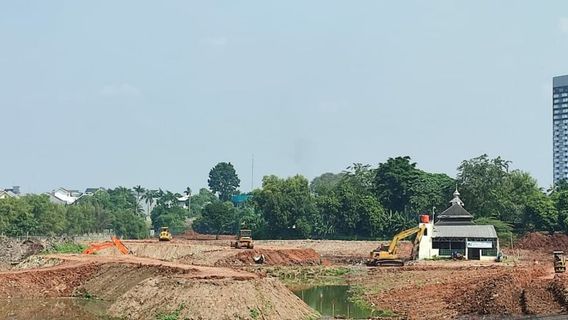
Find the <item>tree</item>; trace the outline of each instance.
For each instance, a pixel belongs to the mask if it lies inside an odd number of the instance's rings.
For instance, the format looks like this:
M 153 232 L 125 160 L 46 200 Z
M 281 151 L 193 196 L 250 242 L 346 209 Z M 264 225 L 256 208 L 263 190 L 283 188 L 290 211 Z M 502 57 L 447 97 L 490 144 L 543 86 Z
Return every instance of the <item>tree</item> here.
M 421 172 L 416 167 L 416 163 L 411 162 L 411 158 L 407 156 L 403 157 L 390 158 L 384 163 L 380 163 L 375 172 L 374 186 L 376 194 L 379 200 L 387 210 L 401 212 L 405 212 L 410 209 L 410 201 L 412 194 L 412 188 L 419 178 Z
M 136 193 L 136 213 L 138 213 L 138 211 L 142 197 L 146 190 L 142 186 L 138 185 L 133 188 L 133 189 Z
M 502 196 L 506 190 L 505 185 L 507 176 L 509 172 L 510 161 L 503 160 L 499 157 L 491 159 L 485 154 L 469 160 L 464 160 L 458 168 L 457 182 L 458 182 L 462 199 L 467 206 L 469 211 L 480 217 L 494 217 L 499 218 L 500 212 L 500 201 L 502 201 Z
M 154 190 L 148 190 L 150 189 L 146 190 L 142 197 L 142 199 L 144 199 L 147 205 L 147 214 L 150 214 L 151 208 L 155 201 L 158 195 L 158 192 Z
M 417 213 L 429 213 L 435 207 L 442 210 L 448 207 L 448 203 L 456 185 L 455 180 L 444 174 L 431 173 L 420 171 L 417 178 L 410 187 L 410 195 L 409 202 L 410 212 Z
M 339 183 L 343 177 L 345 173 L 340 173 L 336 174 L 327 172 L 313 179 L 310 184 L 310 191 L 318 195 L 324 195 L 329 193 L 334 190 L 334 189 Z
M 187 197 L 187 199 L 185 205 L 186 205 L 188 210 L 188 214 L 191 215 L 191 197 L 192 191 L 190 187 L 187 187 L 184 193 Z
M 157 233 L 161 227 L 169 227 L 170 231 L 174 234 L 179 234 L 184 232 L 187 228 L 187 211 L 182 208 L 178 206 L 171 206 L 163 202 L 156 205 L 152 211 L 151 217 L 153 228 Z
M 208 184 L 210 189 L 213 193 L 217 193 L 221 201 L 229 201 L 239 186 L 240 185 L 240 181 L 234 168 L 232 164 L 225 162 L 221 162 L 211 169 L 209 175 Z
M 203 223 L 209 227 L 210 229 L 214 231 L 217 239 L 219 235 L 222 231 L 226 231 L 227 229 L 231 229 L 230 226 L 235 224 L 235 209 L 231 202 L 221 202 L 217 202 L 211 203 L 205 206 L 202 215 Z
M 191 212 L 193 216 L 200 215 L 205 206 L 210 203 L 217 201 L 216 196 L 212 192 L 205 188 L 201 188 L 198 194 L 191 196 L 191 200 L 190 204 L 191 208 Z
M 268 225 L 268 232 L 275 237 L 307 237 L 311 235 L 313 230 L 312 227 L 317 214 L 315 203 L 313 196 L 309 190 L 308 181 L 304 176 L 297 175 L 286 179 L 282 179 L 275 176 L 267 176 L 263 178 L 262 189 L 253 191 L 252 200 L 255 206 L 262 214 Z

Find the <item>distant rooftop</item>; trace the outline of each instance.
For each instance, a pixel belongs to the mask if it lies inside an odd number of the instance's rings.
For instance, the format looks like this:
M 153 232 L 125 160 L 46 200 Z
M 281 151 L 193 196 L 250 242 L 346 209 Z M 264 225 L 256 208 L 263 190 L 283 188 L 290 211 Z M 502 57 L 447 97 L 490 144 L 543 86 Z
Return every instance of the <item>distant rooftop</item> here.
M 568 75 L 564 75 L 562 76 L 558 76 L 553 78 L 553 87 L 557 87 L 568 86 Z

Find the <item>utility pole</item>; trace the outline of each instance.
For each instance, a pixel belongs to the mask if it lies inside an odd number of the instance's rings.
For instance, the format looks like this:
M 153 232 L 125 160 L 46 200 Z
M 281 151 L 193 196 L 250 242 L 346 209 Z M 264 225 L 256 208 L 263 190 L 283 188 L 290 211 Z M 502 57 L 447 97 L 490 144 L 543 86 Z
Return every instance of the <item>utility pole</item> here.
M 252 155 L 251 175 L 251 192 L 254 188 L 254 152 Z

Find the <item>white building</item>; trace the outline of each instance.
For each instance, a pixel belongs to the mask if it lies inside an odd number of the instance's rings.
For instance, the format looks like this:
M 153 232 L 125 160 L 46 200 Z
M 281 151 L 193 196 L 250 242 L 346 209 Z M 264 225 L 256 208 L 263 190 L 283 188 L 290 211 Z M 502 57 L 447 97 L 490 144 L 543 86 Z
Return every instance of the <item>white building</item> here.
M 423 237 L 419 244 L 418 255 L 418 260 L 429 259 L 436 257 L 447 258 L 451 257 L 453 253 L 459 253 L 470 260 L 492 260 L 496 259 L 499 249 L 499 241 L 495 229 L 493 225 L 476 225 L 473 221 L 473 216 L 463 208 L 463 203 L 459 197 L 459 193 L 456 189 L 450 207 L 435 217 L 438 220 L 427 223 L 421 223 L 421 225 L 425 225 L 426 229 Z
M 65 204 L 69 205 L 75 203 L 83 194 L 77 190 L 68 190 L 64 188 L 60 188 L 48 193 L 48 194 L 50 198 L 51 202 L 58 204 Z

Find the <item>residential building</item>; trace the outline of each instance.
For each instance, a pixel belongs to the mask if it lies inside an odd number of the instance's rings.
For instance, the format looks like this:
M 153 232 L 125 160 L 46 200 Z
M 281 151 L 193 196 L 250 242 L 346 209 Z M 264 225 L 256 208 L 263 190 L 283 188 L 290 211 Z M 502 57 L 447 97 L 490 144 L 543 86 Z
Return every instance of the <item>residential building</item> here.
M 64 188 L 60 188 L 55 190 L 54 190 L 48 194 L 50 198 L 51 202 L 58 204 L 67 204 L 67 205 L 75 203 L 83 194 L 77 190 L 68 190 Z
M 568 178 L 568 75 L 553 77 L 553 178 L 554 182 Z
M 420 223 L 426 227 L 426 231 L 419 245 L 418 256 L 419 259 L 430 259 L 436 257 L 451 257 L 453 253 L 459 253 L 470 260 L 492 260 L 496 259 L 499 251 L 499 240 L 495 229 L 493 225 L 478 225 L 473 222 L 473 215 L 465 210 L 463 201 L 459 198 L 460 194 L 457 189 L 453 194 L 454 198 L 450 201 L 451 206 L 447 209 L 433 218 L 438 219 L 429 223 Z
M 0 199 L 3 199 L 11 197 L 12 198 L 16 198 L 20 196 L 20 187 L 18 186 L 13 186 L 12 188 L 0 189 Z

